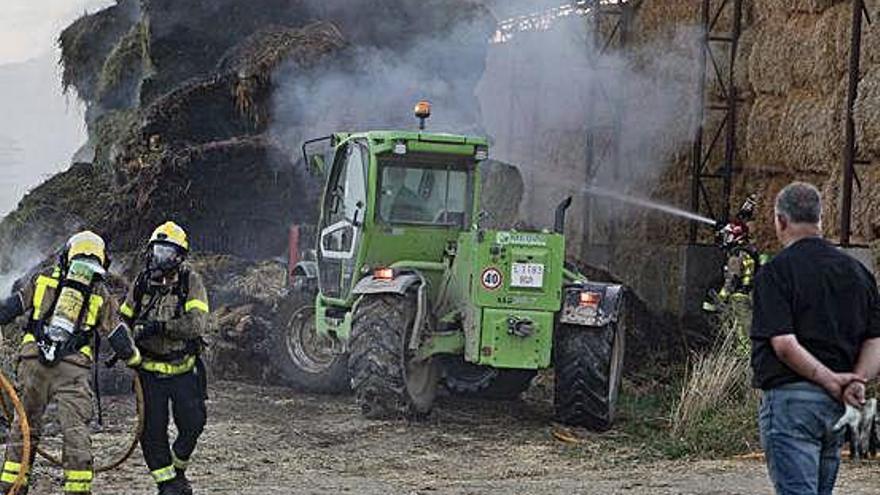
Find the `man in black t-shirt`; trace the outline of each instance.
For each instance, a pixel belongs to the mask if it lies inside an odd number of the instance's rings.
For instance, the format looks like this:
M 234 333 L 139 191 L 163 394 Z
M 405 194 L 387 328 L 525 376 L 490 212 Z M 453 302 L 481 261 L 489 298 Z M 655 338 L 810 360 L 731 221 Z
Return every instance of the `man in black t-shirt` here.
M 880 372 L 880 298 L 874 276 L 860 263 L 821 238 L 821 201 L 819 191 L 810 184 L 795 182 L 783 189 L 776 198 L 775 221 L 777 236 L 785 249 L 757 273 L 754 289 L 754 311 L 751 331 L 754 386 L 764 391 L 759 416 L 761 435 L 770 474 L 779 495 L 832 494 L 840 461 L 841 432 L 835 432 L 833 426 L 844 411 L 844 402 L 859 407 L 865 402 L 865 383 Z

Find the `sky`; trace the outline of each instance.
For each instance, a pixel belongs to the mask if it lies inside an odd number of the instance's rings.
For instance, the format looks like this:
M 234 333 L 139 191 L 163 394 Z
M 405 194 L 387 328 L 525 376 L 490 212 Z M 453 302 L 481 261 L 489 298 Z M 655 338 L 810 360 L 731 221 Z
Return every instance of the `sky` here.
M 0 18 L 0 112 L 5 118 L 0 120 L 0 216 L 7 214 L 27 191 L 40 183 L 49 175 L 66 168 L 72 155 L 85 141 L 86 137 L 82 114 L 84 110 L 74 94 L 64 95 L 61 90 L 56 39 L 62 29 L 85 12 L 92 12 L 113 4 L 114 0 L 3 0 L 4 13 Z
M 0 65 L 9 63 L 26 61 L 44 54 L 55 49 L 55 40 L 62 29 L 70 22 L 86 12 L 92 12 L 98 9 L 116 3 L 111 0 L 4 0 L 4 15 L 0 17 Z

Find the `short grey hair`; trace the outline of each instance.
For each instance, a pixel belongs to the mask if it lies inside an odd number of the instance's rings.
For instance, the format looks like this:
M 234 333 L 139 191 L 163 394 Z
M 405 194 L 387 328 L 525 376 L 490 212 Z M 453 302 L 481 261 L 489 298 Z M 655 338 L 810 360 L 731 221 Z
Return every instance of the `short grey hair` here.
M 784 217 L 793 223 L 819 224 L 821 219 L 822 211 L 822 204 L 821 195 L 819 191 L 814 185 L 803 182 L 793 182 L 781 190 L 777 195 L 775 205 L 776 214 Z

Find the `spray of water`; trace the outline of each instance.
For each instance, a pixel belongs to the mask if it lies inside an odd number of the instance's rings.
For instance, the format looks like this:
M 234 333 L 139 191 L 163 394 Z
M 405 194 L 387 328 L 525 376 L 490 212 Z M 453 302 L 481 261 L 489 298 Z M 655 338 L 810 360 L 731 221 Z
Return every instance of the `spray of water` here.
M 587 186 L 582 189 L 583 193 L 591 196 L 607 198 L 642 207 L 663 212 L 669 214 L 695 221 L 714 226 L 716 221 L 698 214 L 659 202 L 631 196 L 604 188 L 600 188 L 595 186 Z

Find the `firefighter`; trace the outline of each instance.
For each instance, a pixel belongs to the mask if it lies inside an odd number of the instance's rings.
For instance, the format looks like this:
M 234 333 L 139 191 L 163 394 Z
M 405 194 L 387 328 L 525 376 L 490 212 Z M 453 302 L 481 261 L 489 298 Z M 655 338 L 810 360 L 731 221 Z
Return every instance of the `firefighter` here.
M 64 494 L 89 494 L 94 476 L 89 425 L 93 411 L 92 392 L 89 376 L 95 350 L 92 344 L 96 333 L 109 334 L 116 320 L 116 307 L 103 282 L 109 262 L 103 238 L 92 232 L 84 231 L 71 236 L 53 269 L 40 273 L 20 290 L 4 301 L 0 301 L 0 324 L 6 324 L 23 314 L 30 312 L 19 355 L 17 379 L 23 405 L 30 423 L 32 443 L 35 447 L 40 438 L 44 411 L 50 401 L 56 401 L 63 439 Z M 5 453 L 5 460 L 0 478 L 0 492 L 6 493 L 19 475 L 22 463 L 22 434 L 16 417 Z
M 185 261 L 190 249 L 187 233 L 174 222 L 166 222 L 155 229 L 148 243 L 144 269 L 138 276 L 120 310 L 136 346 L 133 350 L 125 348 L 123 339 L 114 348 L 119 356 L 130 361 L 141 359 L 136 368 L 143 383 L 145 403 L 145 422 L 141 443 L 145 460 L 161 495 L 192 494 L 192 489 L 185 474 L 206 420 L 206 391 L 205 370 L 200 358 L 209 312 L 207 294 L 201 278 Z M 179 434 L 172 445 L 168 445 L 169 402 Z
M 748 298 L 751 291 L 752 284 L 756 270 L 763 261 L 751 239 L 749 224 L 754 218 L 754 212 L 757 205 L 757 197 L 753 194 L 748 196 L 733 220 L 723 226 L 717 233 L 718 244 L 728 258 L 724 270 L 724 284 L 718 292 L 710 291 L 708 298 L 703 305 L 703 309 L 710 312 L 718 311 L 718 305 L 728 302 L 732 298 L 743 297 Z

